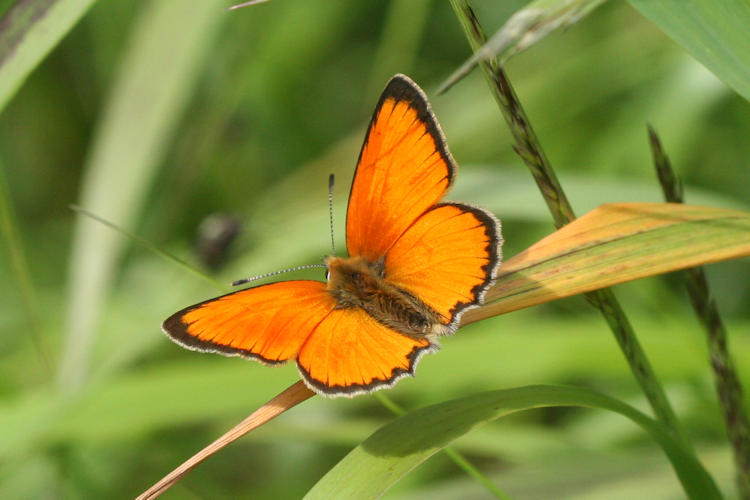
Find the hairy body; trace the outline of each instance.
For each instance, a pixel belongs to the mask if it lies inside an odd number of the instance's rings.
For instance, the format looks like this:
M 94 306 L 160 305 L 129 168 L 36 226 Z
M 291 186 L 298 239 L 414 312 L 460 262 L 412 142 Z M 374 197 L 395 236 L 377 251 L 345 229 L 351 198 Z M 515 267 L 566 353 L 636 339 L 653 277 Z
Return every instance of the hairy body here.
M 423 338 L 452 333 L 451 328 L 440 321 L 440 315 L 413 295 L 389 282 L 383 261 L 371 262 L 361 257 L 344 258 L 331 256 L 325 261 L 329 274 L 327 287 L 328 291 L 338 302 L 337 308 L 360 308 L 380 323 L 405 335 L 418 338 Z

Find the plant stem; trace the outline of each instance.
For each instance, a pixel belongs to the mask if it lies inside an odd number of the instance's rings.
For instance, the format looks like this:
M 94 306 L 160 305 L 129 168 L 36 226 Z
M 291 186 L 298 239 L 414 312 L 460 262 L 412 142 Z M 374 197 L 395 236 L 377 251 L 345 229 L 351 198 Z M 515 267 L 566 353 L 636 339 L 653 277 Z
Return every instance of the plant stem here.
M 36 294 L 18 229 L 18 223 L 13 209 L 12 202 L 4 171 L 0 167 L 0 236 L 5 240 L 10 260 L 10 264 L 21 299 L 22 308 L 27 320 L 29 337 L 35 349 L 46 378 L 50 379 L 52 375 L 52 368 L 51 359 L 44 343 L 41 323 L 42 313 Z
M 446 446 L 441 451 L 447 456 L 459 467 L 479 482 L 494 496 L 499 499 L 506 500 L 511 498 L 501 490 L 488 478 L 460 453 L 451 447 Z M 375 392 L 373 395 L 380 403 L 397 416 L 405 415 L 405 410 L 392 400 L 385 394 L 382 392 Z
M 709 354 L 719 400 L 732 448 L 736 469 L 736 481 L 741 498 L 750 500 L 750 427 L 743 403 L 743 389 L 728 349 L 728 334 L 719 313 L 717 305 L 711 294 L 706 276 L 701 266 L 685 270 L 686 285 L 691 302 L 696 315 L 706 331 Z M 649 125 L 648 132 L 655 168 L 666 201 L 673 203 L 683 203 L 683 191 L 681 182 L 674 172 L 655 131 Z
M 479 62 L 501 111 L 516 141 L 514 149 L 529 168 L 550 210 L 556 227 L 560 228 L 575 219 L 575 215 L 530 123 L 508 79 L 496 58 Z M 665 424 L 674 437 L 690 447 L 688 440 L 681 433 L 676 417 L 628 320 L 611 290 L 605 289 L 585 294 L 589 302 L 599 309 L 615 336 L 635 378 L 646 396 L 657 418 Z M 484 31 L 467 0 L 451 0 L 451 4 L 462 26 L 473 51 L 477 51 L 486 41 Z

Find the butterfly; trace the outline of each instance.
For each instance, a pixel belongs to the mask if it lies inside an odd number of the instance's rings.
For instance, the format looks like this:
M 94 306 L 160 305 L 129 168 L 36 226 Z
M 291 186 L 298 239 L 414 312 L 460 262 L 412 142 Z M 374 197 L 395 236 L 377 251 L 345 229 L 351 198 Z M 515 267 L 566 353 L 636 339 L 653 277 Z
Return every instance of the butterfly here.
M 295 360 L 302 378 L 309 388 L 325 397 L 352 396 L 390 387 L 406 375 L 413 375 L 421 356 L 439 350 L 438 337 L 456 332 L 462 313 L 481 304 L 486 291 L 494 283 L 501 260 L 501 224 L 490 211 L 466 204 L 442 201 L 455 180 L 457 167 L 424 92 L 409 78 L 399 73 L 388 82 L 377 104 L 362 147 L 350 191 L 346 223 L 346 242 L 348 257 L 329 256 L 324 260 L 328 281 L 300 280 L 281 281 L 252 287 L 193 305 L 170 316 L 162 325 L 163 331 L 174 341 L 189 349 L 249 358 L 271 366 Z

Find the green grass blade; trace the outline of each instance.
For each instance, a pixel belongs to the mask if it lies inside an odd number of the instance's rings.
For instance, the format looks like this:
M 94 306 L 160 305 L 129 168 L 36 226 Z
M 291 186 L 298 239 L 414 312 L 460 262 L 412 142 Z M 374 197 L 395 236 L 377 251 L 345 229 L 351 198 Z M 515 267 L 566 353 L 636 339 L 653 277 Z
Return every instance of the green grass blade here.
M 684 48 L 729 86 L 746 99 L 750 101 L 750 37 L 748 33 L 750 25 L 750 3 L 744 0 L 630 0 L 630 3 L 652 22 Z
M 2 110 L 28 76 L 44 58 L 60 41 L 89 9 L 95 0 L 21 0 L 8 10 L 0 23 L 0 110 Z
M 181 115 L 203 59 L 221 15 L 225 14 L 220 1 L 200 2 L 187 8 L 179 0 L 162 0 L 148 4 L 133 33 L 109 102 L 94 139 L 84 177 L 79 205 L 129 230 L 138 216 L 162 155 L 170 141 L 178 119 Z M 59 377 L 62 388 L 73 390 L 81 386 L 86 376 L 99 313 L 124 242 L 111 230 L 85 217 L 78 217 L 71 256 L 68 319 L 63 359 Z
M 322 478 L 306 495 L 306 499 L 331 498 L 375 498 L 383 494 L 404 475 L 457 438 L 486 423 L 506 415 L 528 409 L 553 406 L 575 406 L 604 409 L 621 414 L 645 430 L 661 447 L 670 461 L 689 498 L 711 499 L 722 498 L 716 485 L 694 455 L 670 435 L 664 426 L 624 403 L 588 389 L 558 386 L 530 386 L 482 393 L 423 408 L 400 418 L 380 429 L 352 451 Z

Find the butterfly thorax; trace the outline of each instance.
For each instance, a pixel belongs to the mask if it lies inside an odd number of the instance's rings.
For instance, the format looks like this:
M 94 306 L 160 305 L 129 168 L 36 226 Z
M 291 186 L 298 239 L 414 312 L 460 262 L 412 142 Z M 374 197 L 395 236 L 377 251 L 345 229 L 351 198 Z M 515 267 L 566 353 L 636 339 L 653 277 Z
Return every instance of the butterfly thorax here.
M 344 258 L 336 257 L 328 257 L 325 262 L 329 272 L 327 289 L 337 301 L 337 308 L 361 308 L 377 321 L 406 335 L 422 337 L 432 334 L 443 334 L 446 327 L 439 320 L 439 315 L 415 296 L 389 282 L 383 261 L 371 262 L 361 257 Z

